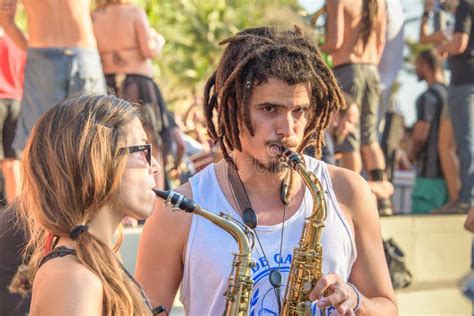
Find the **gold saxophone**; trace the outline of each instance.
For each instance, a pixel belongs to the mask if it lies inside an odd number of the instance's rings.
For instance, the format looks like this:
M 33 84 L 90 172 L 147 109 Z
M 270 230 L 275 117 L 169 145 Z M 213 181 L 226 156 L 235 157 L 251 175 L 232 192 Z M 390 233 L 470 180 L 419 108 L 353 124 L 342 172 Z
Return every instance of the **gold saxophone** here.
M 294 249 L 292 262 L 289 274 L 281 315 L 311 315 L 311 302 L 308 296 L 316 283 L 322 276 L 322 267 L 323 251 L 321 243 L 321 238 L 325 223 L 327 212 L 326 202 L 324 196 L 324 190 L 320 182 L 313 173 L 306 169 L 300 155 L 284 147 L 278 146 L 282 156 L 286 161 L 301 177 L 304 183 L 308 188 L 313 198 L 313 207 L 311 215 L 305 219 L 302 235 L 299 242 L 299 246 Z
M 232 270 L 228 280 L 227 291 L 223 294 L 226 298 L 226 306 L 223 315 L 228 316 L 248 316 L 249 305 L 253 287 L 253 281 L 251 275 L 251 269 L 255 263 L 251 260 L 252 248 L 252 244 L 249 237 L 253 233 L 244 226 L 241 226 L 239 223 L 232 219 L 231 215 L 222 213 L 218 215 L 202 208 L 193 201 L 174 191 L 165 191 L 154 189 L 155 194 L 167 204 L 172 204 L 174 208 L 177 208 L 189 213 L 193 213 L 205 218 L 226 231 L 236 240 L 239 248 L 239 252 L 234 254 L 234 259 L 232 265 Z

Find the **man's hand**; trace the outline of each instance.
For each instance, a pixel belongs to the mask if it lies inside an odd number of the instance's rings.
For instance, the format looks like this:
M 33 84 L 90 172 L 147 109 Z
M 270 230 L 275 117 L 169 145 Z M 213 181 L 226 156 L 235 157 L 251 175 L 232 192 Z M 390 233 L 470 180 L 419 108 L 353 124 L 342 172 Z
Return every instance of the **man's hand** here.
M 335 129 L 334 134 L 335 132 L 336 143 L 340 143 L 345 140 L 348 135 L 352 132 L 356 130 L 357 125 L 359 121 L 360 114 L 358 108 L 356 104 L 351 104 L 343 113 L 337 112 L 334 121 Z
M 317 301 L 316 305 L 320 308 L 326 308 L 330 306 L 334 306 L 338 314 L 342 316 L 351 316 L 355 315 L 354 309 L 357 304 L 357 295 L 354 289 L 338 275 L 333 272 L 322 277 L 317 283 L 310 295 L 311 300 Z M 326 292 L 326 296 L 322 295 Z
M 464 228 L 469 231 L 469 232 L 474 233 L 474 207 L 471 207 L 468 213 L 466 220 L 464 224 Z
M 436 49 L 438 53 L 443 59 L 447 58 L 449 54 L 448 53 L 446 49 L 446 45 L 445 44 L 441 44 L 436 47 Z

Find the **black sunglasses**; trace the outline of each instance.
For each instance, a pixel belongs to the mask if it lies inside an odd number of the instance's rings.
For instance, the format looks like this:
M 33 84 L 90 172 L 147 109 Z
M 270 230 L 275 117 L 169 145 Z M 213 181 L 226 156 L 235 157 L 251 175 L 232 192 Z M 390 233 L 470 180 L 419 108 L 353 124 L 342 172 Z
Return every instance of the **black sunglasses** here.
M 143 144 L 145 145 L 140 145 L 125 147 L 119 149 L 119 153 L 120 155 L 129 154 L 137 152 L 145 152 L 145 157 L 147 162 L 151 167 L 151 144 Z

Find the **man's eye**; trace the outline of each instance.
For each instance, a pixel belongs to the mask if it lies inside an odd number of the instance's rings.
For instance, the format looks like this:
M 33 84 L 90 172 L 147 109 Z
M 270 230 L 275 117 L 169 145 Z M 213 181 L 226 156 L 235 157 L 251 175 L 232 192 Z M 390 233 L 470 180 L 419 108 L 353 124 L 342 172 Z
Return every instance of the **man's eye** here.
M 298 108 L 293 111 L 294 114 L 301 115 L 307 112 L 308 108 L 304 107 L 300 107 L 302 108 Z
M 272 106 L 266 106 L 262 108 L 264 112 L 270 112 L 274 111 L 274 107 Z

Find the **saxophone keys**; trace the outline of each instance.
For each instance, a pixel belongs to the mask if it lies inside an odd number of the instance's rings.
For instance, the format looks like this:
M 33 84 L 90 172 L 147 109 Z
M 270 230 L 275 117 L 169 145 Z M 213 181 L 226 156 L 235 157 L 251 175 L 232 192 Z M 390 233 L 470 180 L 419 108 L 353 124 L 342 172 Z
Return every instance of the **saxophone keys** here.
M 308 281 L 309 282 L 305 282 L 303 285 L 303 289 L 302 287 L 304 293 L 309 293 L 312 289 L 313 288 L 312 283 Z

